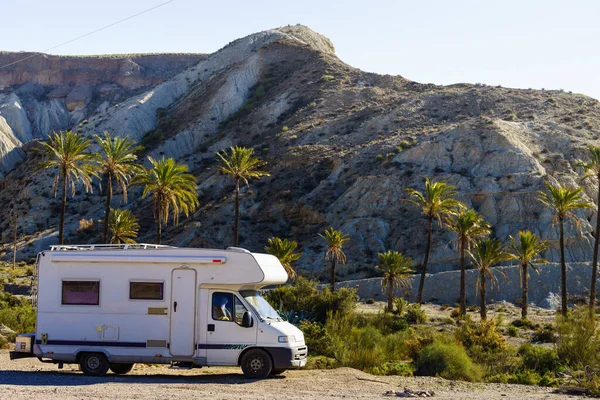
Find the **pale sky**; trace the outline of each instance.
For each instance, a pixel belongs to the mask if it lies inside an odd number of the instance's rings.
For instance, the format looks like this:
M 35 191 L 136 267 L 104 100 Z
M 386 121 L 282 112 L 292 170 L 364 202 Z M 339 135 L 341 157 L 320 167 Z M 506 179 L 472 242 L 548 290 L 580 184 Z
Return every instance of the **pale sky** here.
M 462 82 L 501 85 L 506 87 L 560 89 L 581 93 L 600 99 L 600 50 L 598 44 L 600 37 L 600 0 L 506 0 L 502 1 L 448 0 L 428 1 L 374 0 L 363 1 L 351 0 L 254 1 L 176 0 L 171 3 L 132 19 L 51 51 L 55 54 L 89 54 L 163 52 L 214 52 L 231 41 L 252 33 L 284 25 L 301 23 L 326 36 L 332 41 L 341 60 L 365 71 L 402 76 L 423 83 L 448 84 Z M 104 0 L 100 1 L 64 0 L 0 0 L 0 9 L 3 17 L 0 26 L 0 50 L 17 51 L 41 51 L 152 7 L 167 0 Z

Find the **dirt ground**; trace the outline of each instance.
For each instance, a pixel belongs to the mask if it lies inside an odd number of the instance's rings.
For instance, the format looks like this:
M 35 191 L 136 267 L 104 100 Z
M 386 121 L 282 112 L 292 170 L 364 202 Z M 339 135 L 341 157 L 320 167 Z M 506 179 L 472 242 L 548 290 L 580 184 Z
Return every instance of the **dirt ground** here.
M 470 400 L 477 399 L 565 399 L 578 397 L 553 393 L 553 389 L 517 385 L 468 383 L 449 381 L 437 378 L 419 377 L 414 378 L 373 376 L 353 369 L 343 368 L 332 370 L 302 370 L 288 371 L 279 377 L 258 381 L 246 380 L 238 368 L 206 368 L 191 370 L 171 370 L 165 366 L 153 366 L 137 365 L 130 374 L 122 376 L 110 374 L 104 377 L 84 377 L 75 365 L 66 365 L 62 371 L 52 364 L 42 364 L 36 359 L 9 360 L 8 350 L 0 350 L 0 399 L 104 399 L 108 398 L 129 399 L 194 399 L 208 397 L 212 399 L 316 399 L 335 398 L 358 399 L 385 399 L 387 391 L 403 391 L 405 387 L 414 390 L 433 390 L 436 399 Z

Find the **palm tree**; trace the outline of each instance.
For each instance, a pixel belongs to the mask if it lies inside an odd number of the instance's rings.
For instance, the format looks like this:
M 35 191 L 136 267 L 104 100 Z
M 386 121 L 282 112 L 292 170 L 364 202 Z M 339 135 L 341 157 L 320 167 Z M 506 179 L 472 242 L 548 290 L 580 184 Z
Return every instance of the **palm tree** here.
M 510 258 L 518 261 L 521 270 L 522 292 L 521 309 L 522 307 L 522 318 L 523 320 L 527 319 L 528 305 L 528 266 L 531 266 L 537 273 L 537 269 L 533 263 L 542 262 L 546 262 L 546 260 L 539 258 L 535 258 L 538 254 L 546 250 L 549 245 L 547 241 L 540 241 L 538 237 L 530 231 L 526 230 L 519 232 L 519 239 L 518 243 L 511 235 L 510 238 L 511 242 L 509 248 L 511 251 Z
M 498 281 L 492 270 L 492 267 L 504 261 L 508 260 L 510 256 L 505 250 L 500 240 L 496 239 L 487 238 L 478 240 L 472 245 L 472 251 L 469 252 L 479 272 L 479 280 L 477 285 L 480 293 L 480 315 L 482 321 L 487 319 L 486 300 L 486 278 L 489 277 L 492 287 Z
M 425 192 L 424 194 L 414 189 L 405 189 L 409 196 L 416 200 L 406 199 L 405 200 L 421 208 L 422 213 L 427 217 L 427 240 L 425 254 L 422 269 L 417 298 L 417 302 L 421 305 L 425 279 L 430 252 L 433 223 L 434 219 L 438 219 L 438 224 L 442 227 L 442 217 L 446 215 L 454 213 L 459 209 L 464 207 L 463 203 L 453 198 L 457 193 L 452 185 L 449 185 L 444 182 L 432 182 L 427 178 L 425 184 Z
M 294 252 L 297 246 L 297 242 L 292 240 L 284 239 L 277 237 L 268 238 L 268 245 L 264 247 L 266 252 L 278 258 L 286 271 L 290 279 L 293 280 L 296 278 L 296 273 L 291 263 L 298 260 L 302 253 L 296 253 Z
M 119 244 L 123 243 L 127 244 L 136 243 L 134 239 L 138 236 L 139 225 L 135 216 L 129 210 L 113 209 L 111 208 L 109 212 L 109 218 L 107 222 L 111 235 L 110 242 L 112 244 Z
M 472 209 L 462 210 L 454 216 L 445 218 L 447 228 L 457 234 L 457 245 L 460 255 L 460 267 L 461 271 L 460 276 L 460 314 L 464 316 L 466 313 L 466 260 L 465 252 L 469 250 L 475 239 L 484 237 L 491 233 L 491 226 L 482 216 Z
M 595 178 L 596 183 L 598 186 L 596 210 L 596 222 L 594 234 L 594 244 L 592 266 L 592 272 L 589 304 L 590 312 L 593 315 L 596 303 L 596 287 L 598 271 L 598 252 L 600 240 L 600 160 L 600 147 L 590 145 L 588 148 L 590 153 L 591 159 L 588 163 L 576 163 L 580 166 L 584 168 L 585 174 L 582 180 L 589 178 Z
M 337 261 L 346 264 L 346 256 L 342 249 L 344 243 L 348 242 L 350 240 L 348 235 L 331 227 L 329 229 L 324 231 L 324 233 L 318 235 L 326 242 L 326 247 L 325 258 L 330 260 L 331 264 L 330 269 L 330 281 L 331 291 L 335 292 L 335 269 Z
M 38 142 L 43 146 L 39 149 L 44 159 L 39 166 L 38 170 L 54 168 L 58 169 L 58 173 L 54 176 L 53 187 L 54 196 L 56 197 L 59 185 L 61 186 L 61 209 L 59 227 L 59 244 L 64 244 L 64 222 L 66 209 L 67 195 L 67 187 L 71 186 L 71 195 L 75 196 L 75 182 L 78 181 L 82 183 L 87 192 L 92 191 L 91 178 L 97 175 L 97 165 L 94 163 L 98 157 L 87 152 L 91 143 L 90 141 L 71 131 L 62 131 L 58 133 L 54 132 L 50 137 L 49 142 Z
M 379 261 L 379 265 L 375 267 L 383 272 L 382 289 L 384 290 L 387 285 L 388 304 L 387 306 L 388 312 L 393 312 L 394 288 L 399 287 L 407 287 L 410 283 L 408 275 L 414 272 L 410 267 L 413 263 L 410 257 L 406 257 L 396 251 L 389 250 L 384 253 L 378 253 Z
M 127 187 L 129 180 L 133 175 L 141 170 L 141 166 L 137 164 L 137 156 L 135 153 L 141 148 L 127 137 L 123 138 L 117 137 L 111 138 L 109 132 L 104 132 L 104 139 L 97 135 L 94 136 L 102 149 L 104 154 L 99 166 L 100 172 L 106 176 L 107 182 L 107 197 L 105 210 L 103 242 L 108 244 L 108 233 L 109 229 L 108 224 L 109 216 L 111 208 L 111 201 L 113 193 L 113 177 L 116 183 L 121 189 L 123 193 L 124 202 L 127 202 Z
M 548 192 L 538 191 L 538 200 L 549 208 L 553 210 L 554 214 L 552 221 L 555 225 L 558 221 L 561 264 L 561 287 L 562 313 L 565 318 L 567 315 L 567 299 L 566 268 L 564 242 L 564 224 L 565 220 L 569 220 L 578 226 L 579 220 L 574 211 L 578 209 L 590 208 L 591 204 L 583 199 L 583 187 L 571 188 L 560 185 L 556 187 L 546 182 Z
M 253 155 L 254 149 L 236 146 L 230 148 L 230 152 L 217 153 L 221 165 L 217 167 L 223 174 L 229 175 L 235 180 L 235 202 L 234 219 L 233 242 L 233 246 L 238 246 L 239 208 L 239 188 L 241 180 L 248 186 L 248 179 L 253 178 L 259 178 L 262 176 L 269 176 L 270 174 L 259 169 L 259 168 L 267 164 Z
M 151 157 L 147 157 L 153 168 L 145 169 L 137 175 L 133 177 L 132 184 L 145 186 L 141 197 L 144 198 L 152 193 L 153 207 L 153 213 L 156 220 L 156 242 L 161 245 L 162 225 L 167 223 L 172 208 L 174 224 L 177 224 L 179 215 L 182 211 L 187 216 L 196 209 L 199 203 L 197 192 L 196 178 L 191 174 L 188 173 L 187 165 L 177 164 L 173 158 L 155 160 Z

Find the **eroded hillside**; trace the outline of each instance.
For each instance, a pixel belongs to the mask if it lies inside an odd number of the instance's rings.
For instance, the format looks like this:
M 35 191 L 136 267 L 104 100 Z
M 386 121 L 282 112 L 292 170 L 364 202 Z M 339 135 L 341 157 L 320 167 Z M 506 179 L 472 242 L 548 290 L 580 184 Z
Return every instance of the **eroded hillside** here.
M 201 206 L 194 215 L 166 232 L 172 245 L 222 247 L 230 245 L 233 213 L 232 183 L 215 170 L 215 152 L 233 145 L 252 146 L 267 163 L 271 177 L 252 182 L 242 193 L 241 246 L 261 252 L 268 237 L 279 236 L 297 239 L 304 253 L 298 265 L 317 274 L 324 270 L 323 245 L 317 233 L 332 225 L 350 234 L 347 266 L 340 269 L 341 278 L 368 275 L 377 261 L 377 253 L 387 249 L 398 249 L 420 262 L 424 248 L 424 222 L 415 207 L 402 201 L 406 187 L 422 188 L 425 177 L 443 180 L 457 186 L 462 200 L 480 212 L 494 225 L 494 234 L 503 239 L 527 227 L 556 245 L 544 257 L 557 260 L 556 232 L 551 225 L 551 214 L 535 198 L 545 181 L 579 184 L 580 172 L 573 162 L 586 156 L 586 145 L 597 142 L 600 125 L 599 102 L 586 96 L 556 91 L 522 90 L 466 84 L 443 86 L 416 83 L 403 78 L 366 73 L 346 65 L 336 57 L 331 42 L 301 25 L 262 32 L 236 41 L 163 82 L 71 125 L 86 135 L 107 131 L 140 139 L 149 155 L 174 157 L 188 166 L 198 178 Z M 49 173 L 32 174 L 36 156 L 27 150 L 27 160 L 7 175 L 0 197 L 7 210 L 16 204 L 25 214 L 19 225 L 27 236 L 20 242 L 25 254 L 32 254 L 56 239 L 57 201 L 52 197 Z M 86 233 L 76 232 L 80 219 L 102 219 L 103 203 L 97 186 L 93 195 L 80 190 L 68 206 L 69 242 L 96 241 L 102 228 Z M 583 261 L 591 254 L 592 212 L 584 211 L 582 224 L 568 231 L 568 260 Z M 436 231 L 432 270 L 449 269 L 457 262 L 450 233 Z M 140 200 L 135 188 L 127 205 L 142 221 L 141 241 L 153 241 L 151 204 Z M 4 243 L 9 241 L 7 212 L 0 219 Z M 6 121 L 14 132 L 18 131 L 17 117 Z M 588 181 L 585 191 L 591 196 L 597 189 Z M 8 154 L 0 162 L 8 166 Z

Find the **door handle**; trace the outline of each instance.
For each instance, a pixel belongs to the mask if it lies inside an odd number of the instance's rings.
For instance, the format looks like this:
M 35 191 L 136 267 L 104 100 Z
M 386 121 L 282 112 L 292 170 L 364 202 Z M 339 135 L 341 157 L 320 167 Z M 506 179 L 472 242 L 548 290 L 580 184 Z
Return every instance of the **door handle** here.
M 208 324 L 207 329 L 210 332 L 214 332 L 215 330 L 215 325 L 213 324 Z
M 174 304 L 174 312 L 176 312 L 177 308 L 177 301 L 175 301 Z

